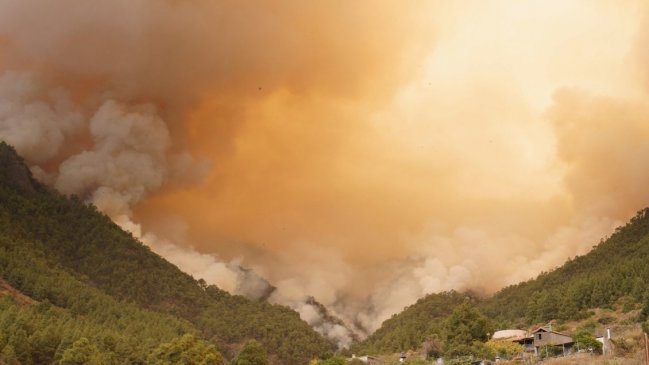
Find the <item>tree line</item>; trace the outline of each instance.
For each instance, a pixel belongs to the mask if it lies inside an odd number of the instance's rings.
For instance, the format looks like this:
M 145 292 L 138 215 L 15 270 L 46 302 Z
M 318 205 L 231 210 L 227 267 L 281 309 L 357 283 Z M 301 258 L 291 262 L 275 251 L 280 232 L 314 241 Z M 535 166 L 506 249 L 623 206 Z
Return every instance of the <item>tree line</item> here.
M 24 364 L 44 363 L 31 357 L 46 338 L 49 345 L 41 347 L 46 354 L 33 355 L 61 361 L 66 350 L 76 343 L 79 349 L 99 351 L 105 359 L 117 359 L 115 363 L 147 363 L 147 356 L 160 346 L 188 335 L 213 346 L 227 361 L 236 358 L 242 345 L 253 339 L 267 351 L 270 361 L 283 364 L 303 364 L 314 358 L 333 352 L 334 345 L 316 332 L 290 308 L 235 296 L 186 274 L 153 252 L 129 233 L 124 231 L 93 206 L 74 196 L 64 196 L 35 181 L 21 159 L 10 146 L 0 141 L 0 278 L 39 303 L 25 306 L 5 301 L 3 313 L 20 313 L 30 319 L 20 322 L 5 317 L 5 325 L 0 332 L 0 351 L 5 348 Z

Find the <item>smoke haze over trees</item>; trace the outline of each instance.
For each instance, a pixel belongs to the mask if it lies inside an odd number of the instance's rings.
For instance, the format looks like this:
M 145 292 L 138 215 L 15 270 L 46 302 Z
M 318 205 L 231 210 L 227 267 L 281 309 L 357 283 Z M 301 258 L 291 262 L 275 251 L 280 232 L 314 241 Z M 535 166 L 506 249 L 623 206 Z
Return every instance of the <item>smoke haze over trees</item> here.
M 363 336 L 380 326 L 381 322 L 426 294 L 454 289 L 491 292 L 555 267 L 574 255 L 583 253 L 649 202 L 649 126 L 648 24 L 645 1 L 519 2 L 400 4 L 376 1 L 304 3 L 124 0 L 94 2 L 9 0 L 0 2 L 0 139 L 14 145 L 38 179 L 66 194 L 76 194 L 186 272 L 231 292 L 288 305 L 343 346 L 354 337 L 344 326 L 324 322 L 317 306 L 307 303 L 310 295 Z

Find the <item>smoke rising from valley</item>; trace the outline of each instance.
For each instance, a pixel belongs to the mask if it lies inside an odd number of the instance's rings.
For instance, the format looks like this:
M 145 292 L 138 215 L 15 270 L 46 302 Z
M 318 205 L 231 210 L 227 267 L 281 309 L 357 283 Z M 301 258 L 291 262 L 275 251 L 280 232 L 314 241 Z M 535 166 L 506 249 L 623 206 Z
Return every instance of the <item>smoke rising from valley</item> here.
M 85 2 L 73 1 L 0 0 L 0 138 L 17 147 L 37 177 L 63 193 L 80 195 L 184 271 L 232 292 L 291 306 L 315 328 L 345 347 L 354 335 L 343 326 L 327 320 L 310 295 L 362 336 L 377 328 L 381 322 L 427 293 L 455 289 L 488 293 L 562 264 L 567 258 L 583 253 L 649 202 L 649 60 L 647 7 L 642 1 L 473 2 L 390 4 L 386 2 L 242 2 L 125 0 Z

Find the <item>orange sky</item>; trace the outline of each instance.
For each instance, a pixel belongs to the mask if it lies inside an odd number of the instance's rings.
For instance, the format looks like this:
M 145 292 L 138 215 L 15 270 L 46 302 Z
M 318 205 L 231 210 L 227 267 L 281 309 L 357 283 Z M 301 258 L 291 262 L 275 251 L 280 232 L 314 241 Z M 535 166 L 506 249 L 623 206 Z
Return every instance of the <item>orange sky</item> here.
M 637 81 L 638 66 L 633 56 L 639 24 L 639 7 L 604 1 L 586 4 L 582 2 L 552 3 L 531 1 L 515 4 L 510 2 L 470 3 L 420 11 L 416 8 L 376 8 L 373 13 L 344 14 L 355 19 L 336 24 L 337 8 L 331 16 L 304 23 L 296 20 L 288 25 L 305 44 L 298 50 L 278 50 L 291 68 L 265 64 L 268 55 L 260 51 L 260 62 L 251 73 L 261 73 L 256 84 L 245 70 L 241 81 L 249 90 L 236 90 L 244 95 L 218 92 L 204 95 L 200 107 L 191 111 L 187 127 L 188 147 L 196 154 L 213 160 L 213 168 L 206 181 L 189 189 L 158 195 L 138 208 L 143 220 L 173 212 L 189 223 L 198 242 L 209 241 L 200 247 L 208 251 L 218 238 L 240 241 L 274 251 L 300 244 L 332 246 L 348 259 L 374 263 L 413 253 L 403 247 L 405 241 L 435 223 L 448 229 L 466 225 L 485 226 L 494 231 L 521 233 L 534 240 L 543 240 L 557 225 L 566 224 L 578 213 L 572 194 L 564 180 L 567 160 L 560 153 L 558 136 L 563 125 L 554 125 L 547 111 L 558 88 L 574 88 L 586 93 L 628 97 L 645 93 Z M 611 218 L 624 219 L 639 207 L 635 204 L 618 210 Z M 232 256 L 246 254 L 236 247 L 227 247 L 220 254 Z M 286 74 L 281 82 L 274 80 L 276 67 Z M 281 36 L 271 41 L 286 47 Z M 270 76 L 258 70 L 267 65 Z
M 311 293 L 341 313 L 355 313 L 368 300 L 374 307 L 361 315 L 368 328 L 426 293 L 454 288 L 494 289 L 528 278 L 590 248 L 618 224 L 649 203 L 649 170 L 648 23 L 644 1 L 474 1 L 393 3 L 369 1 L 286 2 L 130 1 L 43 4 L 28 0 L 0 4 L 0 42 L 5 58 L 1 70 L 28 71 L 50 88 L 65 86 L 84 115 L 90 115 L 107 99 L 119 101 L 117 115 L 141 110 L 123 107 L 149 101 L 157 108 L 140 114 L 151 127 L 164 120 L 171 138 L 159 149 L 137 149 L 158 156 L 151 168 L 165 171 L 136 189 L 115 183 L 86 186 L 99 202 L 96 187 L 108 186 L 124 199 L 106 206 L 179 245 L 251 267 L 280 288 L 277 299 Z M 201 172 L 177 169 L 171 154 L 189 152 L 202 164 Z M 64 138 L 88 141 L 89 136 L 70 127 Z M 73 153 L 58 151 L 57 162 Z

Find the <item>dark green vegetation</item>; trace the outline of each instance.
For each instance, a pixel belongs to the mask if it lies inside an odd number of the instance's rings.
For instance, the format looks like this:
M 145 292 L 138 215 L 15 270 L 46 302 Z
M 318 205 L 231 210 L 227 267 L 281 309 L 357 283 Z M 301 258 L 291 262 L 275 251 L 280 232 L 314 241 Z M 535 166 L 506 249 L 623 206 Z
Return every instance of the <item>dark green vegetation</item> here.
M 17 290 L 35 301 L 31 304 L 21 303 L 10 296 L 0 297 L 0 351 L 6 363 L 45 364 L 57 361 L 62 364 L 89 363 L 114 364 L 169 363 L 192 363 L 199 356 L 209 364 L 222 364 L 221 354 L 227 358 L 235 358 L 237 346 L 255 338 L 278 364 L 305 364 L 312 358 L 332 350 L 332 345 L 301 321 L 297 313 L 285 307 L 245 299 L 197 281 L 157 255 L 94 208 L 74 197 L 65 197 L 36 182 L 12 148 L 0 141 L 0 278 Z
M 200 364 L 249 363 L 306 364 L 309 360 L 331 352 L 332 345 L 316 333 L 290 309 L 229 294 L 183 273 L 114 224 L 110 219 L 75 197 L 64 197 L 36 182 L 14 151 L 4 143 L 0 143 L 0 364 L 85 364 Z M 649 330 L 649 209 L 645 209 L 588 254 L 571 260 L 560 268 L 531 280 L 505 288 L 491 297 L 483 299 L 469 293 L 448 292 L 428 295 L 385 322 L 381 328 L 364 341 L 354 345 L 349 353 L 381 354 L 423 349 L 430 356 L 466 356 L 485 357 L 494 352 L 486 342 L 488 332 L 504 328 L 526 328 L 534 324 L 544 324 L 552 320 L 567 321 L 587 318 L 593 308 L 623 307 L 626 312 L 642 307 L 635 319 Z M 586 347 L 593 346 L 592 332 L 575 333 L 575 339 Z M 346 360 L 335 356 L 319 363 L 335 363 Z M 614 318 L 600 317 L 598 322 L 604 326 Z
M 266 351 L 264 349 L 258 342 L 254 340 L 249 340 L 241 350 L 238 356 L 233 360 L 232 365 L 267 365 L 268 363 Z
M 454 291 L 428 295 L 383 323 L 382 327 L 364 341 L 351 348 L 354 353 L 391 353 L 410 350 L 431 349 L 438 354 L 480 353 L 474 338 L 466 340 L 453 339 L 449 330 L 455 326 L 449 324 L 454 309 L 469 305 L 488 319 L 485 328 L 527 328 L 535 324 L 541 325 L 555 319 L 560 322 L 585 319 L 591 315 L 590 308 L 612 308 L 616 303 L 628 311 L 638 307 L 643 309 L 635 320 L 644 324 L 644 329 L 649 329 L 649 264 L 649 209 L 643 209 L 627 225 L 618 228 L 612 236 L 602 241 L 588 254 L 570 260 L 556 270 L 541 274 L 535 279 L 504 288 L 491 297 L 482 299 L 470 294 L 461 294 Z M 604 317 L 598 321 L 602 324 L 613 319 Z M 577 340 L 585 341 L 585 336 L 582 332 Z
M 392 353 L 419 348 L 425 340 L 441 334 L 445 319 L 453 312 L 454 308 L 466 302 L 475 302 L 475 298 L 452 291 L 443 293 L 430 295 L 419 300 L 414 304 L 408 307 L 398 315 L 394 315 L 383 323 L 381 327 L 358 346 L 353 346 L 352 351 L 360 354 L 369 353 Z
M 429 357 L 434 357 L 444 355 L 452 357 L 470 355 L 482 358 L 491 355 L 484 343 L 489 339 L 489 334 L 493 332 L 492 321 L 480 313 L 476 308 L 477 300 L 471 296 L 452 291 L 427 296 L 416 303 L 408 307 L 402 312 L 385 321 L 379 330 L 370 336 L 363 342 L 352 347 L 351 351 L 357 353 L 393 353 L 402 351 L 423 349 Z
M 444 355 L 451 357 L 457 357 L 461 356 L 472 355 L 478 358 L 485 358 L 492 357 L 484 343 L 490 339 L 490 334 L 494 333 L 491 321 L 483 315 L 469 303 L 463 303 L 457 307 L 449 317 L 445 320 L 443 330 L 445 347 L 443 351 Z M 437 354 L 428 354 L 431 355 L 441 355 L 442 350 Z
M 185 335 L 177 338 L 168 343 L 164 343 L 159 346 L 151 353 L 147 359 L 148 364 L 164 365 L 168 364 L 191 365 L 221 365 L 225 363 L 221 355 L 213 345 L 201 340 L 190 334 Z
M 546 322 L 553 319 L 566 320 L 585 318 L 588 308 L 609 308 L 623 297 L 630 303 L 641 303 L 649 287 L 649 208 L 641 211 L 624 226 L 617 228 L 612 236 L 603 241 L 587 254 L 568 261 L 561 267 L 553 271 L 541 274 L 535 279 L 505 288 L 481 305 L 483 312 L 498 321 L 502 321 L 510 324 Z

